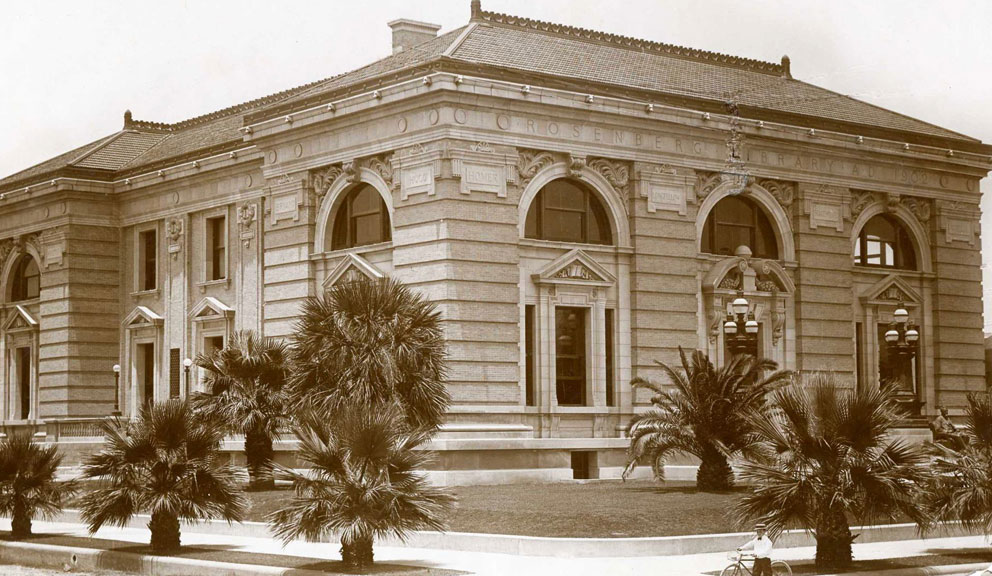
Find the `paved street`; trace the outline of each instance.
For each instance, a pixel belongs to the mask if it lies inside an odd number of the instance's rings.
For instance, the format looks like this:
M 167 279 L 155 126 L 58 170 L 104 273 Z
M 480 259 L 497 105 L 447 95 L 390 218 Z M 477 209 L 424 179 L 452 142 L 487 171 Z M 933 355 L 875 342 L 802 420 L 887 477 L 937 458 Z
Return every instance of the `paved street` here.
M 471 552 L 376 546 L 376 561 L 460 570 L 485 575 L 567 574 L 577 576 L 666 574 L 692 576 L 713 576 L 728 564 L 727 554 L 719 553 L 678 556 L 627 558 L 570 558 L 530 557 Z M 223 546 L 232 550 L 271 554 L 283 554 L 333 560 L 338 558 L 338 543 L 314 544 L 295 542 L 284 548 L 272 539 L 194 533 L 195 527 L 184 527 L 182 538 L 184 545 L 206 545 Z M 907 557 L 964 550 L 977 551 L 989 548 L 989 543 L 982 535 L 854 545 L 854 555 L 860 560 Z M 102 538 L 147 543 L 148 530 L 131 528 L 103 528 L 96 535 Z M 37 522 L 34 527 L 37 533 L 54 532 L 83 536 L 87 534 L 84 527 L 74 524 Z M 811 559 L 815 553 L 812 547 L 776 550 L 775 557 L 790 561 Z M 9 520 L 0 520 L 0 530 L 9 529 Z M 962 571 L 949 574 L 966 574 L 970 572 Z M 992 549 L 988 559 L 992 562 Z

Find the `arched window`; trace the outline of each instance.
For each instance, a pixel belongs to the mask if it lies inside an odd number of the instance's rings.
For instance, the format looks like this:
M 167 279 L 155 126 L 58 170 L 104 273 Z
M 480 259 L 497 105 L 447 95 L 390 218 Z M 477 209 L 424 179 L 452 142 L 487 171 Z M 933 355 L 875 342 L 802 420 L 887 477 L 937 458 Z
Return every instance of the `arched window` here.
M 743 245 L 749 247 L 754 257 L 778 260 L 778 248 L 775 234 L 770 221 L 762 209 L 750 199 L 738 196 L 728 196 L 717 203 L 708 216 L 703 229 L 701 245 L 701 252 L 720 255 L 733 255 L 738 247 Z
M 888 215 L 880 214 L 871 218 L 864 226 L 859 234 L 855 245 L 854 258 L 855 265 L 863 266 L 893 268 L 907 270 L 917 270 L 916 256 L 914 245 L 908 232 L 897 219 Z
M 37 298 L 39 297 L 40 289 L 40 277 L 39 268 L 34 258 L 26 254 L 21 256 L 15 264 L 11 272 L 10 283 L 10 301 L 15 302 Z
M 384 242 L 391 240 L 391 232 L 389 216 L 384 200 L 371 185 L 362 184 L 349 191 L 338 207 L 333 223 L 332 234 L 328 235 L 330 246 L 324 248 L 334 250 Z
M 610 226 L 606 211 L 602 203 L 596 195 L 584 185 L 568 179 L 559 179 L 549 183 L 538 192 L 528 211 L 525 228 L 525 237 L 537 239 L 568 242 L 609 245 L 613 243 Z

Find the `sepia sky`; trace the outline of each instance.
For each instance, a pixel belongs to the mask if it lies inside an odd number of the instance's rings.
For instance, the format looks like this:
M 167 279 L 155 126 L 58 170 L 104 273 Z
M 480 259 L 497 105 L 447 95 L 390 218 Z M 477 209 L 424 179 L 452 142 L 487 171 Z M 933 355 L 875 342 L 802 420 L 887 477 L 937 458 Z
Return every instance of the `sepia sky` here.
M 356 68 L 392 52 L 388 20 L 407 18 L 441 24 L 443 32 L 465 24 L 469 17 L 469 0 L 398 1 L 146 0 L 122 2 L 87 0 L 5 2 L 0 20 L 0 178 L 121 129 L 124 109 L 131 109 L 138 120 L 175 122 Z M 789 54 L 793 77 L 992 143 L 992 42 L 987 29 L 992 20 L 992 2 L 981 0 L 934 2 L 930 0 L 816 0 L 623 0 L 483 0 L 483 9 L 774 62 Z M 985 266 L 985 331 L 992 331 L 992 267 Z M 983 202 L 983 230 L 992 227 L 991 194 Z M 992 255 L 992 234 L 983 235 L 983 253 Z M 985 179 L 981 189 L 992 193 L 992 180 Z

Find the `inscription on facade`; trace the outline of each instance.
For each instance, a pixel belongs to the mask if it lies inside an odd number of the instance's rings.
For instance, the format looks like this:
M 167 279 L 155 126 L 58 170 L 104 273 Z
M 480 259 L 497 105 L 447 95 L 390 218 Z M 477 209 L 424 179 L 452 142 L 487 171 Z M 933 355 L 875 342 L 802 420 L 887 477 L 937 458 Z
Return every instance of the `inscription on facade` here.
M 434 180 L 435 176 L 433 163 L 404 169 L 402 172 L 401 183 L 401 193 L 403 200 L 407 199 L 411 195 L 425 193 L 430 196 L 434 194 Z

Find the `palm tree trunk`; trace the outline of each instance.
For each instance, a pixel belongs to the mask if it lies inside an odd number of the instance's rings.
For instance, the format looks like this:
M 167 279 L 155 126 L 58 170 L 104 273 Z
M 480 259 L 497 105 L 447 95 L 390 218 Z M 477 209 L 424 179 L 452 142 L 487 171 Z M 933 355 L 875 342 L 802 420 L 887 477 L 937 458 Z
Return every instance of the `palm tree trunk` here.
M 32 524 L 31 515 L 24 504 L 20 502 L 15 502 L 12 512 L 11 533 L 12 540 L 20 540 L 28 538 L 32 535 Z
M 733 472 L 726 457 L 714 447 L 707 447 L 703 452 L 700 465 L 697 471 L 697 488 L 702 491 L 726 491 L 732 489 L 734 484 Z
M 351 541 L 341 540 L 341 552 L 343 563 L 350 568 L 367 568 L 373 566 L 373 538 L 370 536 L 366 537 L 358 537 Z
M 165 554 L 175 552 L 179 550 L 180 546 L 180 528 L 179 521 L 176 515 L 164 512 L 153 512 L 148 526 L 151 532 L 151 547 L 154 553 Z
M 249 476 L 249 490 L 269 490 L 274 488 L 274 480 L 271 475 L 270 464 L 274 453 L 272 439 L 264 429 L 260 430 L 248 430 L 245 436 L 245 450 L 246 460 Z
M 822 505 L 823 512 L 817 517 L 815 535 L 817 542 L 815 564 L 818 571 L 834 572 L 847 570 L 852 561 L 852 538 L 847 517 L 842 509 L 832 508 L 827 505 Z

